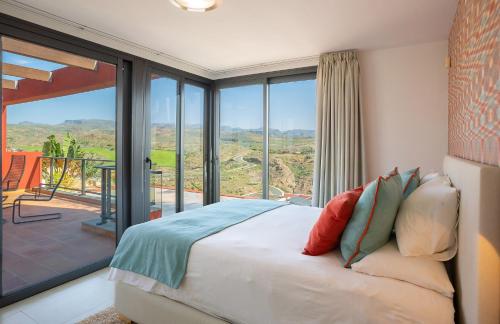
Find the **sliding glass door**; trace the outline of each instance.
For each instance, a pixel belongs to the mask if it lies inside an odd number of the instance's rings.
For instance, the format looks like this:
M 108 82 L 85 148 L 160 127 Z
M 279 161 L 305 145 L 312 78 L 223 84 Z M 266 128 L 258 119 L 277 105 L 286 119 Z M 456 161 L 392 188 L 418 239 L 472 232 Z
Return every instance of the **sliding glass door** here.
M 1 260 L 2 270 L 1 291 L 2 301 L 14 295 L 28 295 L 69 277 L 71 273 L 84 272 L 91 268 L 103 267 L 111 258 L 115 250 L 117 231 L 117 181 L 116 177 L 117 161 L 117 105 L 117 65 L 108 62 L 11 37 L 5 37 L 1 37 L 2 84 L 1 144 L 2 184 Z
M 178 212 L 203 206 L 205 201 L 204 189 L 206 184 L 204 147 L 207 97 L 208 93 L 206 87 L 174 78 L 167 74 L 160 71 L 149 72 L 149 91 L 147 95 L 146 130 L 146 151 L 145 155 L 147 198 L 149 210 L 145 220 L 168 216 Z
M 154 219 L 166 215 L 172 214 L 176 212 L 177 200 L 177 129 L 178 123 L 177 121 L 180 102 L 178 96 L 179 90 L 179 84 L 177 80 L 155 73 L 151 73 L 150 78 L 149 115 L 148 113 L 149 131 L 149 151 L 145 160 L 147 168 L 146 174 L 149 174 L 149 196 L 150 210 L 149 219 Z

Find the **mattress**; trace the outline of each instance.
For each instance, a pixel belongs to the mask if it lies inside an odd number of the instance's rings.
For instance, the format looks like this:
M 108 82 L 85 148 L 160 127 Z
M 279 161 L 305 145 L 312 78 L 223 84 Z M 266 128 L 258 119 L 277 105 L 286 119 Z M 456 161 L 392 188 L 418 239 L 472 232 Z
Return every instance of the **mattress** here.
M 149 292 L 175 300 L 215 316 L 237 323 L 396 323 L 453 323 L 453 300 L 436 292 L 403 281 L 366 275 L 343 268 L 343 261 L 338 250 L 318 257 L 300 254 L 307 240 L 309 231 L 320 214 L 321 209 L 301 206 L 290 205 L 270 211 L 196 242 L 192 247 L 185 277 L 178 290 L 173 289 L 152 279 L 130 272 L 112 268 L 108 277 L 112 280 L 121 281 Z

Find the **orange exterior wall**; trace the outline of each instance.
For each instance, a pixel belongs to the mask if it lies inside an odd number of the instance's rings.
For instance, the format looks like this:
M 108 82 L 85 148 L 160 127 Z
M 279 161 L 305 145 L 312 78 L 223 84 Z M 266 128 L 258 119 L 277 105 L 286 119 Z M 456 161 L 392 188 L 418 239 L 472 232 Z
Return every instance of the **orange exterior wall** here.
M 2 121 L 2 129 L 1 140 L 2 138 L 1 144 L 1 148 L 3 153 L 5 154 L 6 150 L 6 128 L 7 124 L 6 119 L 7 116 L 6 115 L 7 110 L 6 109 L 6 105 L 3 105 L 2 108 L 1 123 Z M 4 160 L 2 160 L 2 176 L 3 174 L 3 165 Z M 2 158 L 5 159 L 5 157 Z
M 39 156 L 40 157 L 42 156 L 42 152 L 4 152 L 2 162 L 2 176 L 5 176 L 8 171 L 10 164 L 10 160 L 12 155 L 26 155 L 26 161 L 25 170 L 23 176 L 19 185 L 19 189 L 28 189 L 34 187 L 39 186 L 41 179 L 41 169 Z

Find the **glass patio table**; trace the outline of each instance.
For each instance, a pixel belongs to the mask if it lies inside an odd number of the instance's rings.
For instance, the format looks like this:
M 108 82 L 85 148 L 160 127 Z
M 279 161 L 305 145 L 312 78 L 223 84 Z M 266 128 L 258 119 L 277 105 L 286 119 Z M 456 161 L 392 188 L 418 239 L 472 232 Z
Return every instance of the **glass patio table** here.
M 116 165 L 100 165 L 95 168 L 101 169 L 101 213 L 100 218 L 101 216 L 101 222 L 96 225 L 101 225 L 105 224 L 110 220 L 116 220 L 113 216 L 114 212 L 112 212 L 112 196 L 111 191 L 112 183 L 112 179 L 111 175 L 114 170 L 116 170 Z

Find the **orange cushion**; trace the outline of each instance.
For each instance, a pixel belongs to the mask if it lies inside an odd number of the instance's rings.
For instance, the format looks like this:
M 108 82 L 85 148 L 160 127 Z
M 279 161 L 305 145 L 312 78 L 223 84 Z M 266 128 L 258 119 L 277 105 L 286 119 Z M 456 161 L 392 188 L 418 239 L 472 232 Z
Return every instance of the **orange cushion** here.
M 330 200 L 324 208 L 317 221 L 310 232 L 308 243 L 304 249 L 303 254 L 310 255 L 320 255 L 330 251 L 338 246 L 343 232 L 348 222 L 352 215 L 355 205 L 363 191 L 363 187 L 359 187 L 349 191 L 347 191 L 336 196 Z

